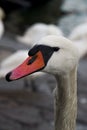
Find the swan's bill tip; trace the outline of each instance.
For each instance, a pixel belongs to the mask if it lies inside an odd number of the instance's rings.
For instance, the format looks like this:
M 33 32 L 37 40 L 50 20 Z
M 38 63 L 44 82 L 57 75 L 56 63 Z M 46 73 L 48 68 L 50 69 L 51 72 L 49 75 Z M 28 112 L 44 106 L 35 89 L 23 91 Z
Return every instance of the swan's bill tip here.
M 8 82 L 12 81 L 10 78 L 12 72 L 8 72 L 10 73 L 7 73 L 6 77 L 5 77 Z

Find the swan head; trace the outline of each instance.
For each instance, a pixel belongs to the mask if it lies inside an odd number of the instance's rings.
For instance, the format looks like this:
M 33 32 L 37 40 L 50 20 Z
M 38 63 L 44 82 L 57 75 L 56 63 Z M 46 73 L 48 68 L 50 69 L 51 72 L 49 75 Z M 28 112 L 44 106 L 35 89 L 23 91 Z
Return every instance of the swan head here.
M 29 57 L 19 66 L 15 69 L 7 74 L 6 77 L 7 80 L 10 81 L 18 79 L 30 74 L 41 70 L 41 71 L 53 74 L 54 75 L 59 74 L 57 75 L 62 75 L 68 73 L 76 66 L 77 66 L 79 58 L 78 54 L 78 50 L 77 49 L 70 40 L 67 39 L 61 36 L 57 37 L 59 36 L 50 35 L 43 38 L 36 44 L 32 47 L 28 53 Z

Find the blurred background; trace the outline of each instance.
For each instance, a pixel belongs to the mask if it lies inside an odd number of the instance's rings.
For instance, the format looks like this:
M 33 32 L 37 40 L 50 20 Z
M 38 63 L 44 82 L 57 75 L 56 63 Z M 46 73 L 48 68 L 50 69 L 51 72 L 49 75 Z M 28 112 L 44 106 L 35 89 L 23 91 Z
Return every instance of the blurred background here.
M 87 43 L 87 1 L 85 0 L 28 0 L 0 0 L 0 130 L 53 130 L 54 126 L 54 121 L 53 94 L 53 90 L 56 84 L 55 78 L 52 76 L 47 74 L 39 73 L 36 75 L 28 76 L 22 79 L 8 83 L 5 79 L 5 74 L 22 62 L 27 56 L 27 53 L 35 41 L 36 42 L 40 38 L 49 34 L 59 35 L 63 35 L 73 40 L 73 42 L 80 42 L 84 44 L 85 48 L 87 48 L 86 41 Z M 77 126 L 76 130 L 87 130 L 87 56 L 86 51 L 84 57 L 80 61 L 78 68 L 78 109 Z

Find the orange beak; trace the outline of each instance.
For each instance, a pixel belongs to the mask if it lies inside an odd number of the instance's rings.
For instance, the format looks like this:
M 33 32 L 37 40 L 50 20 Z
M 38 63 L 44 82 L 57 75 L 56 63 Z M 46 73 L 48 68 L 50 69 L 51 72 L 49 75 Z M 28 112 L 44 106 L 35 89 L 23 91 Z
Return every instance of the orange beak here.
M 39 52 L 37 52 L 35 56 L 29 56 L 23 63 L 13 70 L 6 75 L 6 80 L 9 81 L 16 80 L 31 74 L 44 68 L 45 66 L 44 59 L 42 54 L 40 50 Z

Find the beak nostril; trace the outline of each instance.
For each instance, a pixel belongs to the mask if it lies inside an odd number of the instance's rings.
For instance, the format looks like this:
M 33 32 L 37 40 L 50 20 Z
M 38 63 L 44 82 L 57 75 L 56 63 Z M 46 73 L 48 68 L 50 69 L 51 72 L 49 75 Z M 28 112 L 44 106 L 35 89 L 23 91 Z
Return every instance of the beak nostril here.
M 35 56 L 34 56 L 28 61 L 27 65 L 30 65 L 31 64 L 36 60 L 37 56 L 36 54 Z
M 7 77 L 5 77 L 7 81 L 11 81 L 10 76 L 12 73 L 13 72 L 9 72 L 6 76 Z

